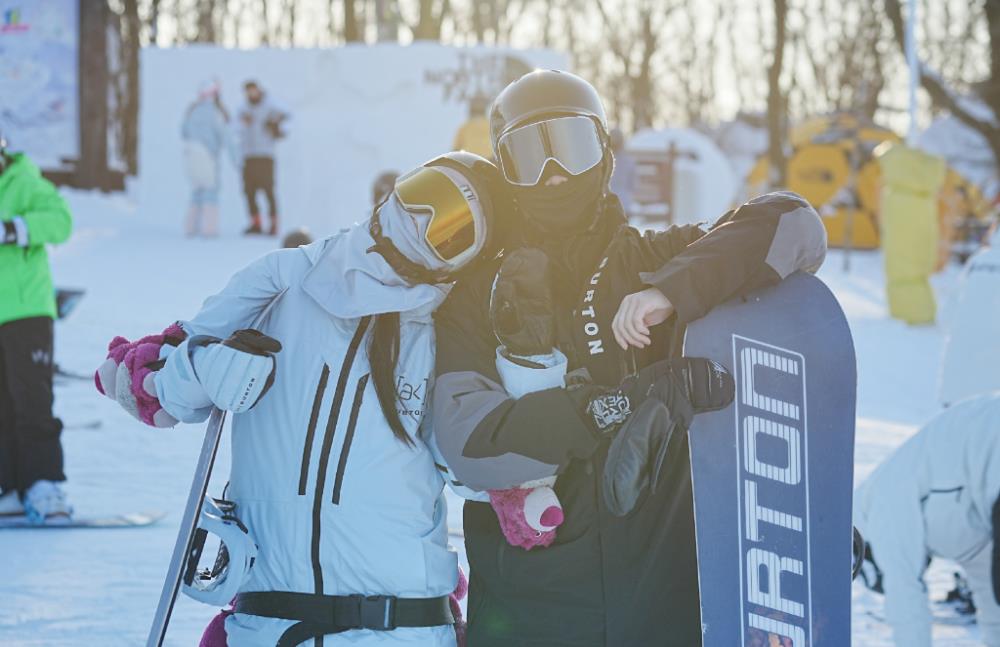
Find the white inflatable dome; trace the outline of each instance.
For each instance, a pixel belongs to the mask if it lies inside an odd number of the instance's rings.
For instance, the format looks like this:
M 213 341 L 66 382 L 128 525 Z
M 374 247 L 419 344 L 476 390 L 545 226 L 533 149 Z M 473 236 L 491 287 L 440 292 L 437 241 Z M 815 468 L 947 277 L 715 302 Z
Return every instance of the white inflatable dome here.
M 692 129 L 669 128 L 658 130 L 647 129 L 638 132 L 628 141 L 627 150 L 636 160 L 637 185 L 648 187 L 660 184 L 657 174 L 668 155 L 672 143 L 675 147 L 676 155 L 674 166 L 673 217 L 668 219 L 666 205 L 662 202 L 644 200 L 642 195 L 649 195 L 648 191 L 638 191 L 636 198 L 642 205 L 638 211 L 647 220 L 659 220 L 679 224 L 713 221 L 733 206 L 739 183 L 733 168 L 723 153 L 709 137 Z

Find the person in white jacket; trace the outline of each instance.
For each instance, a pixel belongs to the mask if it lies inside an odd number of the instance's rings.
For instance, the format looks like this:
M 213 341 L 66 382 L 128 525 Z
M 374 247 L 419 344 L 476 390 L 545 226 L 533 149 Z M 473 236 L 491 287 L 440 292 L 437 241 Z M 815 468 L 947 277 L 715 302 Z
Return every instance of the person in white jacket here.
M 399 179 L 393 192 L 376 208 L 370 222 L 304 247 L 273 251 L 234 275 L 223 291 L 207 300 L 198 314 L 164 337 L 157 353 L 162 365 L 138 362 L 142 344 L 117 362 L 114 341 L 111 359 L 98 372 L 98 385 L 148 424 L 204 421 L 214 407 L 233 412 L 232 467 L 227 495 L 258 547 L 257 557 L 224 625 L 229 645 L 394 645 L 451 646 L 457 642 L 449 598 L 460 578 L 455 552 L 448 547 L 444 482 L 429 449 L 417 433 L 426 409 L 434 364 L 435 337 L 431 314 L 446 296 L 454 273 L 481 258 L 496 256 L 492 224 L 497 170 L 488 160 L 461 151 L 435 159 Z M 201 644 L 227 644 L 215 636 Z
M 868 543 L 863 573 L 869 587 L 885 593 L 885 612 L 898 647 L 931 647 L 931 619 L 923 574 L 932 556 L 958 561 L 966 573 L 973 596 L 983 640 L 988 647 L 1000 647 L 1000 572 L 998 536 L 1000 517 L 1000 392 L 962 401 L 938 415 L 883 462 L 856 491 L 854 501 L 854 522 Z

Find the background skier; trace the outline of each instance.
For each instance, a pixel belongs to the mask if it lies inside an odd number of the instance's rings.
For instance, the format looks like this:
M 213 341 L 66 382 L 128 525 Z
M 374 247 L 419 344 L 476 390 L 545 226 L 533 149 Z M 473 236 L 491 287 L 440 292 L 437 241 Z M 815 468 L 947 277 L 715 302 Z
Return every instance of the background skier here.
M 289 117 L 288 113 L 278 109 L 270 100 L 257 82 L 252 80 L 243 84 L 247 102 L 239 113 L 241 142 L 243 158 L 243 183 L 251 223 L 244 233 L 251 234 L 263 233 L 261 216 L 257 201 L 257 193 L 263 191 L 267 202 L 270 221 L 268 234 L 274 236 L 278 231 L 279 214 L 275 192 L 275 158 L 277 141 L 285 136 L 284 123 Z
M 232 471 L 227 494 L 260 550 L 224 627 L 231 645 L 299 644 L 310 639 L 336 645 L 455 645 L 450 596 L 458 581 L 457 556 L 448 546 L 443 480 L 425 443 L 417 437 L 433 368 L 435 339 L 430 313 L 444 300 L 455 272 L 482 257 L 496 255 L 490 233 L 494 207 L 491 187 L 500 183 L 495 167 L 484 159 L 464 152 L 441 156 L 403 177 L 369 222 L 305 247 L 274 251 L 236 274 L 222 292 L 208 299 L 195 318 L 137 343 L 116 337 L 97 376 L 101 389 L 146 423 L 160 426 L 205 420 L 213 406 L 233 412 Z M 202 643 L 214 647 L 225 643 L 216 620 Z M 257 330 L 245 330 L 273 303 Z
M 72 511 L 59 484 L 65 480 L 60 436 L 63 424 L 53 414 L 53 321 L 57 315 L 46 245 L 64 242 L 70 236 L 72 221 L 68 207 L 53 185 L 42 177 L 38 169 L 24 153 L 8 153 L 4 134 L 0 133 L 0 300 L 0 515 L 26 515 L 36 523 L 69 517 Z
M 200 85 L 196 101 L 192 103 L 186 112 L 182 123 L 181 132 L 184 143 L 184 165 L 191 187 L 191 195 L 188 213 L 185 222 L 185 233 L 189 236 L 199 235 L 214 236 L 218 234 L 218 220 L 220 173 L 219 163 L 221 154 L 225 151 L 234 165 L 238 162 L 235 147 L 228 127 L 229 115 L 221 101 L 219 83 L 215 80 L 207 80 Z
M 868 543 L 862 574 L 868 587 L 885 594 L 885 611 L 898 647 L 931 647 L 931 616 L 923 575 L 932 556 L 956 561 L 963 567 L 972 592 L 983 641 L 989 647 L 1000 647 L 1000 471 L 1000 392 L 966 400 L 939 414 L 884 461 L 854 493 L 854 522 Z
M 464 517 L 466 545 L 471 568 L 469 642 L 471 646 L 523 644 L 666 645 L 689 647 L 700 644 L 698 585 L 687 442 L 684 433 L 673 434 L 656 491 L 643 493 L 635 510 L 621 519 L 608 512 L 600 495 L 609 440 L 650 390 L 669 403 L 674 420 L 662 430 L 685 427 L 699 406 L 718 406 L 705 365 L 664 361 L 677 354 L 683 326 L 736 294 L 776 283 L 795 270 L 818 268 L 826 252 L 825 230 L 817 214 L 803 199 L 791 194 L 769 194 L 723 216 L 710 231 L 693 225 L 643 235 L 627 225 L 618 200 L 607 188 L 613 167 L 606 115 L 594 87 L 574 74 L 548 70 L 527 74 L 500 93 L 490 111 L 493 148 L 518 209 L 500 217 L 512 223 L 504 250 L 532 246 L 544 251 L 550 263 L 554 302 L 531 308 L 551 308 L 557 333 L 556 346 L 568 359 L 568 371 L 589 375 L 589 381 L 570 389 L 549 389 L 514 400 L 507 395 L 497 370 L 496 343 L 490 319 L 490 295 L 498 263 L 490 264 L 461 279 L 435 317 L 439 340 L 433 423 L 438 445 L 458 479 L 474 490 L 505 488 L 560 473 L 555 489 L 566 513 L 552 546 L 528 552 L 506 545 L 496 513 L 488 504 L 467 502 Z M 529 267 L 525 277 L 539 275 Z

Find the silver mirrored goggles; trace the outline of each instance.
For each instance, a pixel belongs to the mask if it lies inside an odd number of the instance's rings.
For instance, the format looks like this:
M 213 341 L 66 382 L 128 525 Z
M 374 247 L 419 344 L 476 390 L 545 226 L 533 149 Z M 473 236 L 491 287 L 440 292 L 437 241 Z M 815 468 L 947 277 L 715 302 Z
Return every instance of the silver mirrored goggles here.
M 547 161 L 553 160 L 571 175 L 579 175 L 597 166 L 603 159 L 604 149 L 596 124 L 587 116 L 569 116 L 556 118 L 531 124 L 514 129 L 500 137 L 497 144 L 499 158 L 505 178 L 511 184 L 522 186 L 534 186 L 540 182 Z

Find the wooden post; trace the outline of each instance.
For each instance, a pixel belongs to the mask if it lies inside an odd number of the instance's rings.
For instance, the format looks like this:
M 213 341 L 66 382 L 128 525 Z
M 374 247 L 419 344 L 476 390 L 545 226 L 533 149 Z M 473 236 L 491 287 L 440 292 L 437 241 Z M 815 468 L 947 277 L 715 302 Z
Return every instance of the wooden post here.
M 79 155 L 73 184 L 83 188 L 109 188 L 107 132 L 108 124 L 108 67 L 106 43 L 106 33 L 108 25 L 108 7 L 105 1 L 79 0 L 80 37 L 79 48 Z

